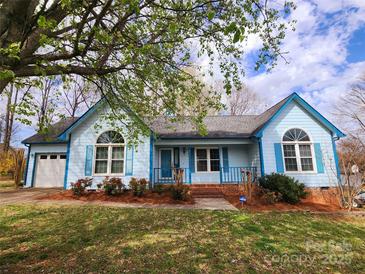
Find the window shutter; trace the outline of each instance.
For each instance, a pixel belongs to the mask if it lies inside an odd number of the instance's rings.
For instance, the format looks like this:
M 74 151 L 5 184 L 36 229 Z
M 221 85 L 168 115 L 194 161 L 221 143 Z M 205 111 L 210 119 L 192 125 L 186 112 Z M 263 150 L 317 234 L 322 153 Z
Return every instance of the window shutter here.
M 179 147 L 175 147 L 174 150 L 174 167 L 176 168 L 180 168 L 180 155 L 179 151 L 180 153 L 179 149 L 180 151 Z
M 92 174 L 93 155 L 93 145 L 88 145 L 86 146 L 85 161 L 85 176 L 91 176 Z
M 283 157 L 282 152 L 281 143 L 274 143 L 274 147 L 276 163 L 276 168 L 278 173 L 284 173 Z
M 195 171 L 195 154 L 194 149 L 195 148 L 191 147 L 189 149 L 189 168 L 191 173 L 194 173 Z
M 324 173 L 324 169 L 323 162 L 322 152 L 321 148 L 320 143 L 314 143 L 315 159 L 316 157 L 317 172 L 320 173 Z
M 222 149 L 223 163 L 223 170 L 225 173 L 229 171 L 229 167 L 228 154 L 228 149 L 227 147 L 223 147 Z
M 133 164 L 134 150 L 134 146 L 128 146 L 126 147 L 125 168 L 125 175 L 128 176 L 132 176 L 133 174 Z

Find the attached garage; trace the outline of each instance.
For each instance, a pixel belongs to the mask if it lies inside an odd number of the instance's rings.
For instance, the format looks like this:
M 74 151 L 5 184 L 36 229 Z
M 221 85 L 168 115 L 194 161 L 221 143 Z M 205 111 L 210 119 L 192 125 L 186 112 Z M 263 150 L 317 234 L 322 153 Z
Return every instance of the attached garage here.
M 34 180 L 34 187 L 42 188 L 51 187 L 63 187 L 64 178 L 65 172 L 66 158 L 66 154 L 62 153 L 56 154 L 55 153 L 49 154 L 36 154 L 36 166 Z
M 51 127 L 47 133 L 43 134 L 38 133 L 22 141 L 28 148 L 27 162 L 24 181 L 25 187 L 36 187 L 40 188 L 53 187 L 64 187 L 64 180 L 66 168 L 67 142 L 58 140 L 58 135 L 60 134 L 74 122 L 79 118 L 75 117 L 71 118 L 62 119 Z

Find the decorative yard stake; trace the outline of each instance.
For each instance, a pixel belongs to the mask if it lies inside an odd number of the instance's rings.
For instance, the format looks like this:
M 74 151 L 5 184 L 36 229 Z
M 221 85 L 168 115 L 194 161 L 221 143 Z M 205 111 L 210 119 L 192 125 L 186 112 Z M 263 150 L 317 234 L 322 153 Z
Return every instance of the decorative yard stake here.
M 246 197 L 244 195 L 240 195 L 239 200 L 240 200 L 241 208 L 243 208 L 243 204 L 247 201 Z

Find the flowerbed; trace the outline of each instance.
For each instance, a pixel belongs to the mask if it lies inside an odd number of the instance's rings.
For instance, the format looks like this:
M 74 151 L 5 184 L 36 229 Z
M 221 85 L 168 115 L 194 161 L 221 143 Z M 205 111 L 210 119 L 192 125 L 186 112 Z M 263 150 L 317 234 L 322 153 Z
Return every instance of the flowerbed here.
M 106 195 L 104 191 L 86 191 L 84 195 L 80 196 L 75 196 L 71 190 L 66 190 L 61 192 L 44 196 L 38 199 L 47 200 L 68 200 L 91 201 L 106 201 L 110 202 L 131 203 L 136 203 L 159 204 L 194 204 L 194 200 L 190 197 L 184 201 L 174 200 L 170 192 L 166 190 L 160 194 L 148 190 L 140 197 L 134 195 L 132 191 L 128 190 L 118 195 L 112 196 Z
M 254 200 L 249 203 L 241 204 L 239 200 L 239 195 L 230 195 L 225 197 L 226 201 L 227 200 L 238 209 L 244 209 L 253 212 L 258 212 L 281 211 L 293 211 L 298 212 L 296 211 L 307 212 L 332 212 L 345 211 L 335 204 L 326 204 L 316 203 L 309 201 L 305 199 L 296 204 L 290 204 L 282 202 L 278 202 L 273 204 L 267 204 L 260 200 Z

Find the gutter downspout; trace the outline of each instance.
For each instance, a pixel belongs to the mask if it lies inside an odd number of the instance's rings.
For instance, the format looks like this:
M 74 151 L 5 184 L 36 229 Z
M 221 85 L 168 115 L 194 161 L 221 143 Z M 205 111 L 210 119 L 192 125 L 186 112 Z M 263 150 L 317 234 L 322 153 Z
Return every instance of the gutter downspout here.
M 258 137 L 259 152 L 260 158 L 260 165 L 261 177 L 265 175 L 264 160 L 263 156 L 263 152 L 262 137 Z
M 70 150 L 71 138 L 71 134 L 69 134 L 69 139 L 67 144 L 66 161 L 65 167 L 64 184 L 64 189 L 67 189 L 67 185 L 68 171 L 70 156 Z
M 31 144 L 25 144 L 25 145 L 28 149 L 27 159 L 26 162 L 26 166 L 23 179 L 24 180 L 23 185 L 23 187 L 26 186 L 27 182 L 28 172 L 29 165 L 29 161 L 31 149 Z

